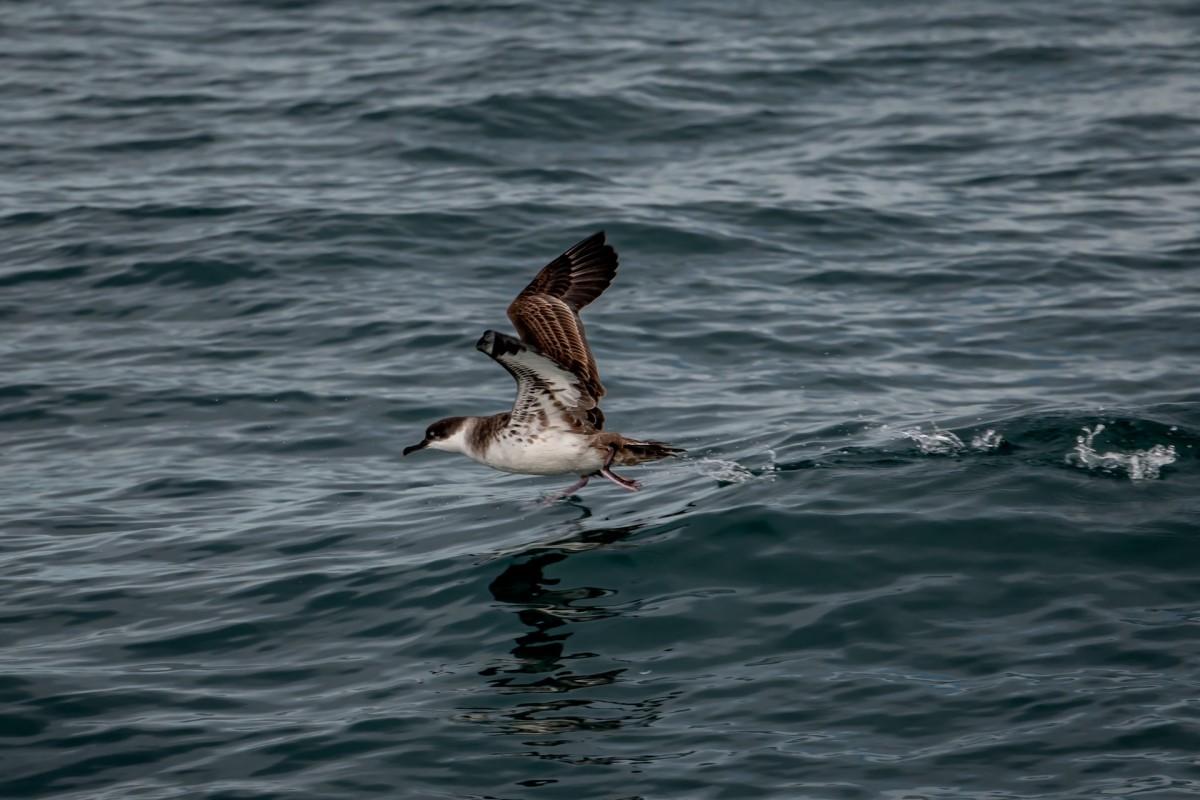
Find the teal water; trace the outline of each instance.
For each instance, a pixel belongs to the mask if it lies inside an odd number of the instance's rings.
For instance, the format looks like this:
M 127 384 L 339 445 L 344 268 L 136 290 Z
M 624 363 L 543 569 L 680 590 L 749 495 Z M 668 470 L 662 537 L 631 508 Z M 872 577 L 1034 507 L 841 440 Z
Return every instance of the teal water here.
M 377 2 L 8 3 L 0 23 L 0 442 L 0 798 L 441 798 L 1171 798 L 1200 795 L 1200 463 L 1200 233 L 1200 16 L 1188 2 L 837 4 Z M 622 256 L 618 280 L 584 315 L 606 385 L 609 428 L 686 446 L 689 457 L 627 471 L 647 487 L 635 495 L 595 481 L 575 499 L 544 508 L 539 501 L 571 480 L 499 475 L 448 454 L 399 455 L 439 416 L 502 411 L 512 398 L 511 378 L 472 346 L 542 263 L 601 227 Z

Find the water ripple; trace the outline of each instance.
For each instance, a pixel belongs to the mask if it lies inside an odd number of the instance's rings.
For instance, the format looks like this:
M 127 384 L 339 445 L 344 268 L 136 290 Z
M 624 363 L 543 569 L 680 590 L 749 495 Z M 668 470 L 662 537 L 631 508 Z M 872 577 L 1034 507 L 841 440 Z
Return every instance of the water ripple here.
M 97 9 L 20 3 L 5 9 L 3 95 L 0 427 L 5 437 L 0 733 L 21 757 L 0 755 L 0 796 L 61 798 L 662 797 L 1179 797 L 1197 794 L 1194 660 L 1200 412 L 1195 372 L 1197 118 L 1191 4 L 968 7 L 603 6 L 425 1 L 404 5 L 228 0 L 205 6 L 124 1 Z M 442 454 L 399 455 L 434 418 L 505 410 L 512 380 L 471 347 L 541 263 L 600 227 L 621 252 L 619 280 L 584 316 L 606 383 L 611 428 L 679 443 L 690 456 L 631 470 L 646 488 L 633 495 L 594 481 L 580 497 L 546 506 L 543 497 L 569 482 L 494 473 Z

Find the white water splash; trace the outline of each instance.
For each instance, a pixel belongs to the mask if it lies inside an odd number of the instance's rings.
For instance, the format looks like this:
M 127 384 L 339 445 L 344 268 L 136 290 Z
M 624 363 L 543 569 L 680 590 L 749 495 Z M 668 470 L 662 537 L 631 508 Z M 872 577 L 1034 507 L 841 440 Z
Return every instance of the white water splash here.
M 932 455 L 952 455 L 962 452 L 967 447 L 954 432 L 938 429 L 935 423 L 932 431 L 926 433 L 917 429 L 903 430 L 902 434 L 914 442 L 923 454 Z
M 984 433 L 973 436 L 971 442 L 971 447 L 976 450 L 991 452 L 998 450 L 1004 444 L 1004 440 L 1000 432 L 993 429 L 987 429 Z
M 693 461 L 696 468 L 705 476 L 724 483 L 743 483 L 758 477 L 751 470 L 733 461 L 707 457 Z
M 1076 439 L 1075 449 L 1066 455 L 1067 463 L 1086 469 L 1098 469 L 1111 473 L 1125 471 L 1133 481 L 1158 479 L 1162 467 L 1176 462 L 1177 455 L 1174 445 L 1165 446 L 1157 444 L 1146 450 L 1137 450 L 1131 453 L 1112 451 L 1098 454 L 1093 446 L 1094 438 L 1104 430 L 1106 426 L 1101 423 L 1096 425 L 1094 429 L 1083 427 L 1082 432 Z

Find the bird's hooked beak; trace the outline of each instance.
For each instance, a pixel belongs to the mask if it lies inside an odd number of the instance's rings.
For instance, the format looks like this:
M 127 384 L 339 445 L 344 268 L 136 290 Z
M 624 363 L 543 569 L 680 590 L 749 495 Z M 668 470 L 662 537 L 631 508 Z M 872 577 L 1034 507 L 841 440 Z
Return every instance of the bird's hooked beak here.
M 412 453 L 425 448 L 430 444 L 430 440 L 426 438 L 419 443 L 405 448 L 402 452 L 402 455 L 406 456 Z

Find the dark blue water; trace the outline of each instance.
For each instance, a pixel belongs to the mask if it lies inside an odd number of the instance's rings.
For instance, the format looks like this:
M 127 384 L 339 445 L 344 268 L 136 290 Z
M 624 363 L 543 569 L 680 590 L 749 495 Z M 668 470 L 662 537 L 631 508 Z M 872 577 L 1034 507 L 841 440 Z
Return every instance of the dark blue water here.
M 1200 110 L 1200 16 L 1194 3 L 884 3 L 272 2 L 5 4 L 0 23 L 0 798 L 425 798 L 1174 798 L 1200 794 Z M 606 385 L 609 428 L 688 447 L 688 458 L 627 471 L 647 486 L 635 495 L 595 481 L 577 499 L 543 508 L 538 500 L 571 480 L 499 475 L 450 454 L 399 455 L 437 417 L 505 410 L 512 382 L 472 345 L 544 262 L 601 227 L 622 256 L 617 282 L 584 316 Z

